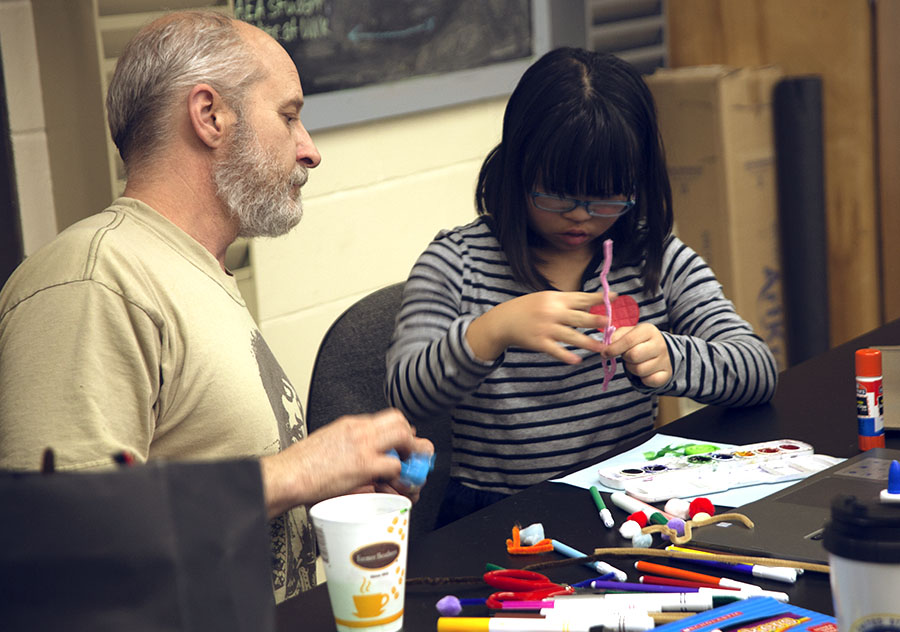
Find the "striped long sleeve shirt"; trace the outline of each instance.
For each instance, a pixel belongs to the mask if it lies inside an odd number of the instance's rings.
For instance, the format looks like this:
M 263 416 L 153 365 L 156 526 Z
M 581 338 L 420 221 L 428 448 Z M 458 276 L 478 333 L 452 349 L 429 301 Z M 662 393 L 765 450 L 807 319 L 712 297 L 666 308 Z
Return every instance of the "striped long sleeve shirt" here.
M 547 354 L 510 346 L 495 362 L 483 362 L 475 356 L 464 338 L 470 322 L 496 305 L 532 291 L 513 279 L 506 257 L 488 225 L 480 218 L 465 226 L 439 234 L 417 261 L 406 284 L 392 342 L 387 355 L 386 394 L 390 403 L 404 412 L 412 422 L 450 413 L 453 436 L 452 476 L 467 486 L 510 494 L 560 473 L 579 462 L 600 457 L 619 443 L 652 431 L 659 395 L 684 396 L 703 403 L 745 407 L 769 401 L 777 384 L 776 364 L 769 348 L 737 313 L 712 272 L 700 256 L 674 236 L 666 242 L 659 290 L 647 291 L 638 266 L 613 264 L 608 279 L 611 292 L 633 296 L 639 306 L 641 322 L 653 323 L 663 333 L 673 368 L 673 377 L 667 385 L 653 390 L 625 371 L 621 360 L 607 390 L 603 392 L 603 358 L 598 354 L 571 347 L 583 360 L 576 365 L 566 364 Z M 600 292 L 602 261 L 584 276 L 583 292 Z M 602 331 L 588 330 L 587 334 L 602 339 Z

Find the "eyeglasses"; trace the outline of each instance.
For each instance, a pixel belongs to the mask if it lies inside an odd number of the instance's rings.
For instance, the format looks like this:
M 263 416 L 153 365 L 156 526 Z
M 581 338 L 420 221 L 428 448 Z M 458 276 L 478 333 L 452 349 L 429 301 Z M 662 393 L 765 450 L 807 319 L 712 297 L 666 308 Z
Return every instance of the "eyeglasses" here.
M 636 200 L 634 194 L 627 200 L 622 201 L 614 200 L 607 200 L 591 201 L 565 197 L 532 191 L 531 195 L 534 204 L 538 209 L 556 213 L 567 213 L 582 205 L 591 217 L 618 217 L 626 213 L 635 206 Z

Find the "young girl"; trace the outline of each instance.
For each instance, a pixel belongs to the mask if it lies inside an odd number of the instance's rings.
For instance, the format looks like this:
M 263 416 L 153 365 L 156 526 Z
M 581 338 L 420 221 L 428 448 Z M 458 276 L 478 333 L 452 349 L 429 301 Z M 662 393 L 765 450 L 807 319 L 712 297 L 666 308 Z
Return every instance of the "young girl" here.
M 481 168 L 475 197 L 479 217 L 468 225 L 440 233 L 415 264 L 407 282 L 387 363 L 387 397 L 414 422 L 451 413 L 453 435 L 452 477 L 437 523 L 444 524 L 584 461 L 597 460 L 620 443 L 652 433 L 658 395 L 687 396 L 704 403 L 744 407 L 769 401 L 778 377 L 772 353 L 725 297 L 711 270 L 699 256 L 672 234 L 671 192 L 651 93 L 633 67 L 615 56 L 564 47 L 547 53 L 527 70 L 507 103 L 501 143 L 489 153 Z M 603 274 L 605 240 L 612 240 L 613 254 L 608 275 L 609 297 L 626 296 L 638 302 L 640 323 L 615 329 L 609 345 L 603 342 L 608 319 L 589 310 L 604 303 Z M 604 369 L 617 359 L 616 371 L 604 386 Z

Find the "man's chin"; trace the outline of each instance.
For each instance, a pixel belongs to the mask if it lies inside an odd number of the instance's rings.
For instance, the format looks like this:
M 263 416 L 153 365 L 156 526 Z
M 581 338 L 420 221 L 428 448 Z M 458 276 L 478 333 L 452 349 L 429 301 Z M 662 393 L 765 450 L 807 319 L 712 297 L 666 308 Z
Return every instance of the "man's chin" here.
M 299 223 L 302 218 L 302 208 L 298 208 L 297 212 L 289 216 L 278 218 L 280 221 L 275 221 L 271 218 L 262 225 L 242 223 L 238 236 L 243 238 L 264 237 L 278 237 L 286 235 Z

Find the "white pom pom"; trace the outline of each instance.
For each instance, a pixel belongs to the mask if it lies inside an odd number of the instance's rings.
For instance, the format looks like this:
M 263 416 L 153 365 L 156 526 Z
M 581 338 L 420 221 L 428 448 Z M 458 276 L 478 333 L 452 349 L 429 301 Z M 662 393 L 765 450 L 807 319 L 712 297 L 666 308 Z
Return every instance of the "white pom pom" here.
M 632 520 L 627 520 L 620 526 L 619 531 L 622 537 L 629 539 L 633 538 L 636 535 L 641 533 L 641 526 L 636 522 Z
M 663 510 L 667 513 L 685 519 L 689 519 L 689 501 L 681 498 L 673 498 L 666 502 Z
M 634 547 L 639 548 L 649 548 L 652 544 L 652 534 L 648 534 L 640 533 L 632 537 L 632 543 Z

